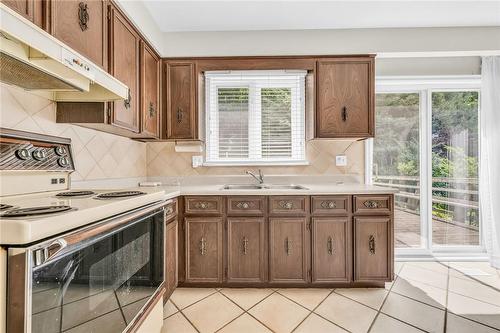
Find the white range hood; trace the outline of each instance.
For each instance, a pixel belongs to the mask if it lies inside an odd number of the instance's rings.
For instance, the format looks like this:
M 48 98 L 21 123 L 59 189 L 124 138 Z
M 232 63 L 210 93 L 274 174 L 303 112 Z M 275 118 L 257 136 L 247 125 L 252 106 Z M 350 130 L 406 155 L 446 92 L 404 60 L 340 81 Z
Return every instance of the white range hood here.
M 85 101 L 100 102 L 126 99 L 128 95 L 128 87 L 116 79 L 108 73 L 58 40 L 0 2 L 0 81 L 12 85 L 18 86 L 26 90 L 47 92 L 47 97 L 55 101 L 69 101 L 76 102 Z

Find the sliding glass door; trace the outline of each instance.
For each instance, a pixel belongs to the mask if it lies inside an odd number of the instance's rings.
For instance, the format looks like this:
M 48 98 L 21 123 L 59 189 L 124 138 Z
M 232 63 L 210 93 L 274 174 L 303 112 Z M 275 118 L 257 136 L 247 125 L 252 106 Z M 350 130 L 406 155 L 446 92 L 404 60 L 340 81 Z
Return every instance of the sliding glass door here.
M 478 80 L 448 83 L 444 80 L 435 81 L 383 82 L 377 81 L 376 110 L 376 130 L 375 139 L 367 144 L 369 173 L 366 178 L 375 185 L 394 187 L 400 191 L 395 195 L 395 245 L 400 253 L 425 252 L 466 252 L 482 250 L 478 187 L 479 161 L 479 103 Z

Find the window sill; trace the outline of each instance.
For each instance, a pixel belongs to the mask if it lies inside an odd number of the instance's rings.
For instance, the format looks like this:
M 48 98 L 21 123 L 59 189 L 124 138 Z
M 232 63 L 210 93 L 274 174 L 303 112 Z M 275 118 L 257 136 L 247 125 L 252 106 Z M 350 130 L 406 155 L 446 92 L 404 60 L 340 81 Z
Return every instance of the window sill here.
M 203 163 L 203 167 L 224 166 L 305 166 L 310 164 L 307 160 L 289 161 L 282 161 L 276 160 L 278 161 L 212 161 L 208 161 Z

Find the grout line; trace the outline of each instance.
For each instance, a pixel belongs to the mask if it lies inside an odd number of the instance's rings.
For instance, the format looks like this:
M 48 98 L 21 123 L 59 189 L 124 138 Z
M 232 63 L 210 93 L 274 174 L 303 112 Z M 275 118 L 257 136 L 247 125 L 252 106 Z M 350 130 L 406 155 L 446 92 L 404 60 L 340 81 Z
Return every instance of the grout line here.
M 205 299 L 217 293 L 217 290 L 214 289 L 214 292 L 213 292 L 206 296 L 188 305 L 181 309 L 180 306 L 178 306 L 174 303 L 179 310 L 180 311 L 182 311 L 190 307 L 195 304 L 196 304 Z M 194 289 L 198 289 L 196 288 L 191 288 Z M 173 301 L 172 302 L 173 304 Z
M 345 298 L 349 300 L 359 304 L 363 306 L 373 310 L 375 311 L 379 311 L 379 309 L 373 307 L 360 302 L 361 301 L 356 300 L 345 295 L 339 293 L 334 290 L 333 292 L 337 295 Z M 350 289 L 348 288 L 334 288 L 337 289 Z M 386 289 L 383 290 L 386 290 L 388 292 L 386 296 L 386 298 L 389 293 L 390 292 Z M 385 301 L 385 298 L 384 299 Z
M 128 324 L 124 313 L 122 307 L 122 306 L 116 292 L 116 290 L 113 290 L 113 293 L 114 295 L 119 309 L 125 324 L 126 325 Z
M 476 324 L 490 328 L 496 331 L 500 331 L 500 329 L 498 328 L 485 323 L 477 321 L 477 320 L 466 317 L 462 316 L 464 315 L 457 314 L 451 311 L 447 311 L 453 315 L 463 319 L 466 320 L 473 322 Z
M 163 320 L 164 320 L 170 317 L 179 312 L 181 311 L 179 309 L 172 300 L 168 299 L 167 301 L 168 302 L 164 304 L 163 307 L 165 307 L 165 305 L 169 302 L 171 302 L 174 307 L 177 311 L 171 314 L 166 317 L 163 318 Z
M 177 312 L 180 313 L 188 322 L 196 331 L 196 332 L 200 333 L 200 331 L 198 329 L 190 319 L 181 311 Z
M 310 312 L 314 311 L 312 310 L 311 310 L 298 302 L 287 296 L 282 294 L 278 291 L 276 291 L 276 293 L 290 301 L 298 305 L 306 310 Z M 333 290 L 329 292 L 325 298 L 321 300 L 321 302 L 329 296 Z
M 388 290 L 384 288 L 384 290 L 387 290 L 387 293 L 382 302 L 378 310 L 367 331 L 368 332 L 370 332 L 372 329 L 381 312 L 381 311 L 389 296 L 395 284 L 397 279 L 399 279 L 399 275 L 396 275 L 396 278 L 392 283 L 389 289 L 390 290 Z
M 221 327 L 215 331 L 215 333 L 219 332 L 227 326 L 232 323 L 239 318 L 245 314 L 245 312 L 243 312 L 228 322 L 226 323 Z

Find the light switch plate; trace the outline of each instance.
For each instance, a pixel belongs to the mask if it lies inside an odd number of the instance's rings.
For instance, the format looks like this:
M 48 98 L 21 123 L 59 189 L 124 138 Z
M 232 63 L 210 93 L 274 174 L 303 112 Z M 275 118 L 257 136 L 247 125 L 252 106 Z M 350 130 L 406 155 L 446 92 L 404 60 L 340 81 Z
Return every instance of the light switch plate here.
M 192 167 L 195 168 L 199 167 L 203 165 L 203 156 L 201 155 L 196 155 L 192 156 Z
M 347 159 L 346 155 L 336 155 L 336 166 L 346 166 L 347 164 Z

